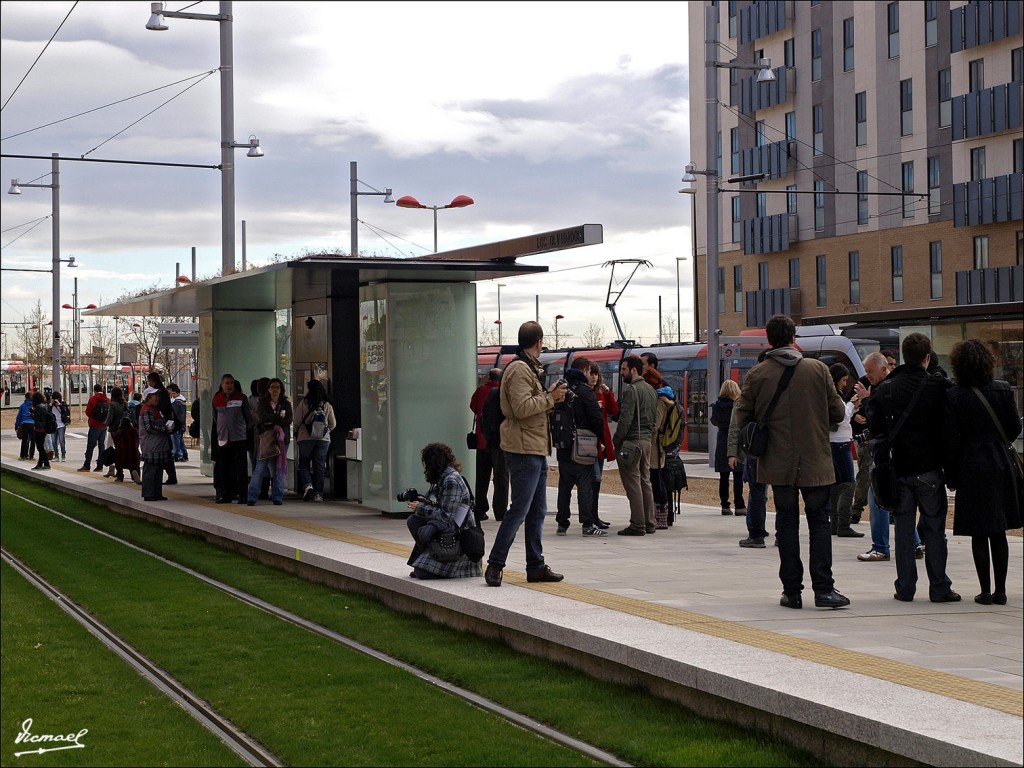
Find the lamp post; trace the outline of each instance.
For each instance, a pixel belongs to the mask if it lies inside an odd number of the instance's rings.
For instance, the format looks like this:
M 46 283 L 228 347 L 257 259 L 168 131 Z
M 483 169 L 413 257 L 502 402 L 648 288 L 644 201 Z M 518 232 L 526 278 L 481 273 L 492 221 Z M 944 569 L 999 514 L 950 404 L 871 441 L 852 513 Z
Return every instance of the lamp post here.
M 383 203 L 393 203 L 392 188 L 387 188 L 383 191 L 377 190 L 364 182 L 359 181 L 357 177 L 357 161 L 350 161 L 350 256 L 356 259 L 359 255 L 358 244 L 358 195 L 380 196 L 384 197 Z M 370 192 L 358 190 L 358 183 L 362 183 L 375 191 Z
M 13 179 L 8 194 L 21 195 L 21 187 L 50 189 L 52 208 L 51 216 L 52 232 L 52 304 L 53 331 L 52 352 L 52 388 L 56 391 L 60 381 L 60 329 L 59 318 L 60 284 L 60 234 L 59 155 L 55 152 L 51 156 L 51 184 L 19 183 L 18 179 Z M 73 260 L 68 260 L 70 265 Z
M 80 347 L 80 324 L 81 326 L 80 311 L 83 309 L 94 309 L 98 307 L 93 303 L 83 306 L 77 305 L 78 297 L 78 278 L 74 279 L 73 303 L 64 303 L 61 308 L 73 310 L 73 344 L 75 364 L 78 377 L 79 403 L 79 416 L 81 416 L 82 399 L 81 394 Z
M 219 4 L 220 14 L 203 14 L 164 10 L 164 2 L 151 2 L 151 16 L 146 25 L 147 30 L 165 31 L 169 28 L 164 24 L 164 17 L 175 18 L 218 21 L 220 38 L 220 72 L 221 162 L 222 274 L 227 275 L 235 272 L 235 174 L 232 149 L 246 148 L 248 157 L 263 157 L 263 152 L 258 139 L 251 134 L 247 143 L 234 142 L 232 3 L 222 0 Z
M 699 300 L 697 280 L 697 245 L 696 222 L 696 190 L 690 186 L 677 191 L 681 194 L 687 194 L 691 199 L 691 253 L 693 273 L 694 341 L 699 341 Z M 687 260 L 687 257 L 676 257 L 677 285 L 677 316 L 679 320 L 679 325 L 677 337 L 677 342 L 681 341 L 680 275 L 679 270 L 679 262 Z
M 434 237 L 434 253 L 438 252 L 438 244 L 437 211 L 441 209 L 458 208 L 466 207 L 474 204 L 475 200 L 465 195 L 457 195 L 449 204 L 441 206 L 430 206 L 422 204 L 412 196 L 403 196 L 396 201 L 396 206 L 404 208 L 414 208 L 429 209 L 433 211 Z
M 558 327 L 558 321 L 565 318 L 562 314 L 557 314 L 554 319 L 555 350 L 556 349 L 560 348 L 560 343 Z
M 502 346 L 502 331 L 501 308 L 501 289 L 507 284 L 497 283 L 497 319 L 496 323 L 498 326 L 498 338 L 499 346 Z
M 717 296 L 712 296 L 713 285 L 717 294 L 719 263 L 719 211 L 720 181 L 717 168 L 718 100 L 718 69 L 757 70 L 757 83 L 775 81 L 770 59 L 761 59 L 753 65 L 736 62 L 721 62 L 717 61 L 719 42 L 719 8 L 717 4 L 705 8 L 705 79 L 706 131 L 705 158 L 709 170 L 698 171 L 689 163 L 682 181 L 687 182 L 695 181 L 694 174 L 706 176 L 707 212 L 706 232 L 707 348 L 707 391 L 708 403 L 717 396 L 720 385 L 720 366 L 721 352 L 718 338 L 720 334 Z M 713 466 L 718 432 L 708 429 L 709 466 Z

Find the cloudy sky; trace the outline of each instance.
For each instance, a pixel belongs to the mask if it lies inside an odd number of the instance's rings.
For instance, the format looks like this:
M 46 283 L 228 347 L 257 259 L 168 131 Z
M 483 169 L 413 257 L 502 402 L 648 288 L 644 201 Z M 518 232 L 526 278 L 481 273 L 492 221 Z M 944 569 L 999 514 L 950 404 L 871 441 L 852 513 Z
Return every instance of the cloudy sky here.
M 507 330 L 534 316 L 537 299 L 545 327 L 560 313 L 559 332 L 577 344 L 591 322 L 615 337 L 606 303 L 612 259 L 647 259 L 616 304 L 619 317 L 631 337 L 657 342 L 659 295 L 665 318 L 676 316 L 676 257 L 690 255 L 690 198 L 677 192 L 689 153 L 686 3 L 680 2 L 316 2 L 234 2 L 235 141 L 257 135 L 266 154 L 257 160 L 236 152 L 236 216 L 245 223 L 249 264 L 321 250 L 349 252 L 349 163 L 357 160 L 362 191 L 387 188 L 438 206 L 463 193 L 475 199 L 475 206 L 438 212 L 440 251 L 588 223 L 603 224 L 605 244 L 532 258 L 552 269 L 548 276 L 507 280 L 501 292 L 501 316 Z M 168 32 L 146 31 L 149 2 L 5 2 L 1 5 L 2 153 L 217 165 L 219 161 L 219 79 L 215 71 L 219 61 L 217 23 L 168 18 Z M 72 301 L 71 277 L 79 279 L 79 304 L 111 303 L 126 291 L 173 283 L 176 262 L 189 274 L 192 247 L 197 247 L 199 278 L 220 270 L 220 176 L 215 170 L 61 162 L 61 255 L 74 255 L 81 268 L 63 271 L 62 303 Z M 401 209 L 365 195 L 359 198 L 360 251 L 381 256 L 424 255 L 434 248 L 431 211 Z M 3 266 L 48 268 L 51 251 L 48 190 L 25 189 L 20 197 L 2 195 Z M 50 275 L 3 272 L 1 314 L 4 322 L 18 322 L 39 300 L 50 313 Z M 49 161 L 3 158 L 0 178 L 48 184 Z M 479 321 L 489 329 L 497 317 L 497 287 L 492 281 L 478 284 Z M 692 261 L 681 262 L 683 338 L 692 331 Z M 168 3 L 167 9 L 216 14 L 218 2 Z M 629 270 L 615 268 L 616 291 Z

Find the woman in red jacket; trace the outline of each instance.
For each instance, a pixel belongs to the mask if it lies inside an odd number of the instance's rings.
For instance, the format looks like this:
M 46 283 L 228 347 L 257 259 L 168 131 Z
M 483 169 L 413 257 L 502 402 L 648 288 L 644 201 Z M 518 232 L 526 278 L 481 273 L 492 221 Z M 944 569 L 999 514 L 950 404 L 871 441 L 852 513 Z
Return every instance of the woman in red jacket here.
M 609 425 L 609 417 L 619 416 L 619 405 L 612 390 L 604 384 L 598 363 L 589 360 L 585 371 L 589 385 L 594 391 L 601 409 L 604 423 L 600 449 L 597 460 L 594 465 L 593 486 L 593 517 L 596 527 L 604 529 L 609 528 L 609 523 L 600 518 L 598 512 L 598 502 L 603 468 L 605 461 L 614 461 L 616 457 Z

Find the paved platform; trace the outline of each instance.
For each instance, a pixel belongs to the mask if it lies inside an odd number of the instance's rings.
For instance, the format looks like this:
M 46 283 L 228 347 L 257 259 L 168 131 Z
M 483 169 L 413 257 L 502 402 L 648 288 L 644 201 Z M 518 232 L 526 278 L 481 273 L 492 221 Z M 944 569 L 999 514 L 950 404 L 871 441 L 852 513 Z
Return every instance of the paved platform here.
M 150 515 L 252 548 L 269 557 L 334 574 L 340 583 L 370 591 L 388 603 L 505 640 L 521 649 L 557 658 L 599 676 L 642 684 L 706 714 L 775 733 L 835 764 L 1023 765 L 1024 658 L 1022 542 L 1011 537 L 1007 606 L 979 606 L 971 599 L 978 590 L 968 540 L 950 536 L 948 572 L 965 601 L 957 604 L 903 603 L 892 600 L 895 563 L 860 563 L 855 555 L 866 549 L 865 539 L 832 539 L 836 587 L 853 601 L 842 611 L 779 608 L 778 553 L 773 547 L 753 551 L 736 546 L 745 533 L 743 518 L 722 516 L 719 509 L 685 504 L 676 525 L 653 536 L 583 538 L 575 521 L 566 537 L 557 537 L 552 513 L 546 524 L 544 544 L 547 563 L 567 576 L 562 584 L 540 585 L 526 583 L 521 536 L 512 550 L 501 589 L 487 588 L 481 579 L 425 583 L 410 579 L 406 559 L 411 545 L 403 522 L 356 505 L 339 502 L 305 503 L 292 496 L 281 506 L 214 505 L 210 479 L 200 476 L 195 464 L 178 464 L 179 485 L 165 488 L 166 502 L 143 503 L 138 486 L 77 472 L 78 461 L 54 465 L 52 472 L 30 472 L 30 462 L 20 462 L 12 433 L 2 435 L 2 468 L 41 479 L 92 499 Z M 602 516 L 621 528 L 629 520 L 626 498 L 602 495 Z M 490 543 L 498 524 L 491 519 L 483 524 Z M 687 464 L 690 475 L 704 472 L 697 464 Z M 549 510 L 554 510 L 554 490 L 549 491 Z M 77 457 L 85 441 L 75 440 Z

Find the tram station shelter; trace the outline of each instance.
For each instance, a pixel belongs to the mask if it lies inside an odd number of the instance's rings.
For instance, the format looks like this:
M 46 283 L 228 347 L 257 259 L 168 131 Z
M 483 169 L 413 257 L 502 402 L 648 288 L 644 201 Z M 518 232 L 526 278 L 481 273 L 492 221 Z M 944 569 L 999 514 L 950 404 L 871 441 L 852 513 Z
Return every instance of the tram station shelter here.
M 547 266 L 518 264 L 518 258 L 604 242 L 601 224 L 583 225 L 423 257 L 395 259 L 318 255 L 288 261 L 125 300 L 85 313 L 96 316 L 198 317 L 197 393 L 201 403 L 200 461 L 202 474 L 211 475 L 210 436 L 213 397 L 225 372 L 235 376 L 248 396 L 250 382 L 263 376 L 280 378 L 292 403 L 305 395 L 307 381 L 314 378 L 323 382 L 338 418 L 328 463 L 329 479 L 324 491 L 335 498 L 355 500 L 386 513 L 408 511 L 395 497 L 406 488 L 426 489 L 420 457 L 421 448 L 431 442 L 446 442 L 459 456 L 471 486 L 475 468 L 464 445 L 473 422 L 468 405 L 477 382 L 476 281 L 547 272 Z M 288 454 L 292 489 L 297 485 L 297 448 L 292 440 Z

